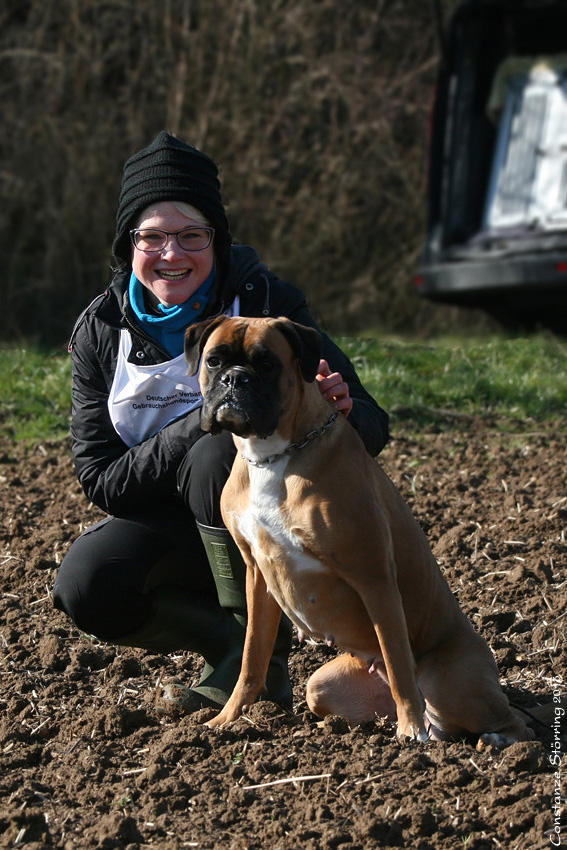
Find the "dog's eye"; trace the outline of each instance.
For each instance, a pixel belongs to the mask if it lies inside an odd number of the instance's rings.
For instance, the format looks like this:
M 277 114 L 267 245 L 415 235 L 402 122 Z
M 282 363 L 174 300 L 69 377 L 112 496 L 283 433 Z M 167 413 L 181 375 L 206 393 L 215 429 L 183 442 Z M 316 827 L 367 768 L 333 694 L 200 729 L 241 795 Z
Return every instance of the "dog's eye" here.
M 274 357 L 263 355 L 265 356 L 258 357 L 255 361 L 255 367 L 264 372 L 273 372 L 277 368 L 278 362 Z
M 221 362 L 219 357 L 215 355 L 212 355 L 207 358 L 207 367 L 210 368 L 216 368 L 221 365 L 220 364 Z

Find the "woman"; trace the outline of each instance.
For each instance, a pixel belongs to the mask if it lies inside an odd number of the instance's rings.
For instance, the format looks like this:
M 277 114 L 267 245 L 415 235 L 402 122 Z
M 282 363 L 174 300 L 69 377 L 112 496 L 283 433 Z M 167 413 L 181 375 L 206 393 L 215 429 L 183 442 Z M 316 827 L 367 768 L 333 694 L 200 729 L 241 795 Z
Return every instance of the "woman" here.
M 192 689 L 173 684 L 164 690 L 164 699 L 189 711 L 202 706 L 221 706 L 227 701 L 239 671 L 246 621 L 244 564 L 221 518 L 219 502 L 235 453 L 231 434 L 205 435 L 200 426 L 200 396 L 196 379 L 188 377 L 183 354 L 184 332 L 191 323 L 221 313 L 250 316 L 283 316 L 316 328 L 301 291 L 273 275 L 250 247 L 233 245 L 221 197 L 217 167 L 207 155 L 162 131 L 150 145 L 125 162 L 113 252 L 119 268 L 108 289 L 94 301 L 78 319 L 70 344 L 73 359 L 72 438 L 76 473 L 89 499 L 109 515 L 74 542 L 60 567 L 54 589 L 54 606 L 68 614 L 80 629 L 112 643 L 145 648 L 159 654 L 186 649 L 204 655 L 205 665 L 199 684 Z M 319 389 L 350 420 L 372 455 L 378 454 L 388 440 L 388 418 L 361 385 L 348 358 L 324 335 Z M 286 665 L 291 643 L 291 623 L 283 617 L 267 678 L 268 697 L 291 708 L 292 692 Z

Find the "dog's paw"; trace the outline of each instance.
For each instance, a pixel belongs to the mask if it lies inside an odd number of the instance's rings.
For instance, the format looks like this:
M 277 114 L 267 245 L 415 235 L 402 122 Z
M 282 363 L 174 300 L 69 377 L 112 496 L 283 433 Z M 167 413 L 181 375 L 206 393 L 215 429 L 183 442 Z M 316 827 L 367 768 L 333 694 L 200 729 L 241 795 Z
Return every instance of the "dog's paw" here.
M 248 705 L 231 705 L 229 701 L 220 713 L 205 723 L 210 729 L 228 725 L 238 720 L 247 709 Z
M 235 721 L 240 715 L 238 714 L 228 713 L 223 710 L 223 711 L 218 714 L 206 722 L 205 725 L 211 729 L 214 729 L 223 726 L 225 726 Z
M 419 726 L 408 724 L 402 728 L 400 724 L 398 724 L 397 733 L 397 737 L 400 741 L 404 741 L 408 740 L 413 741 L 425 742 L 429 740 L 429 736 L 423 725 Z
M 214 729 L 220 726 L 225 725 L 226 722 L 223 718 L 222 713 L 217 715 L 205 722 L 204 726 L 205 725 L 210 729 Z
M 499 733 L 484 733 L 479 737 L 476 748 L 479 752 L 490 746 L 500 750 L 509 747 L 518 740 L 516 738 Z

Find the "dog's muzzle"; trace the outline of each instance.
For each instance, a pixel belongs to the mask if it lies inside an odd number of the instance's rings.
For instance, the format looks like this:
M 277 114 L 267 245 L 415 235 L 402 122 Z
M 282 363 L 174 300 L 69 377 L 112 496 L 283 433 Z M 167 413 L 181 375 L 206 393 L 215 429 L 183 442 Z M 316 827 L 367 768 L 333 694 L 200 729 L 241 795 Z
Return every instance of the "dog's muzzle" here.
M 212 433 L 217 433 L 221 430 L 228 430 L 237 435 L 245 438 L 253 435 L 263 438 L 268 437 L 276 430 L 279 416 L 279 407 L 273 394 L 262 382 L 254 371 L 246 367 L 235 365 L 217 374 L 205 395 L 202 414 L 202 428 Z
M 249 370 L 242 366 L 233 366 L 227 371 L 220 374 L 218 380 L 221 386 L 223 386 L 230 390 L 233 390 L 239 386 L 243 386 L 250 382 L 252 377 Z

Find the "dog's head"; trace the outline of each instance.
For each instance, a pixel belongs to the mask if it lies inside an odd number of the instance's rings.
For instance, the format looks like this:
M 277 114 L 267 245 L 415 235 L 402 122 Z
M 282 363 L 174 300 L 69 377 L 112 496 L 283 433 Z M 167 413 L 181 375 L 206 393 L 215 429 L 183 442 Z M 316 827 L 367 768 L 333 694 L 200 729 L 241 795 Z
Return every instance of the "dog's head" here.
M 285 318 L 265 319 L 220 316 L 194 325 L 187 330 L 185 340 L 185 353 L 190 374 L 196 374 L 201 361 L 199 380 L 204 401 L 201 422 L 203 429 L 213 434 L 225 429 L 245 438 L 252 436 L 266 438 L 276 431 L 280 417 L 290 395 L 302 381 L 313 382 L 320 362 L 321 344 L 320 334 L 316 330 L 295 323 Z

